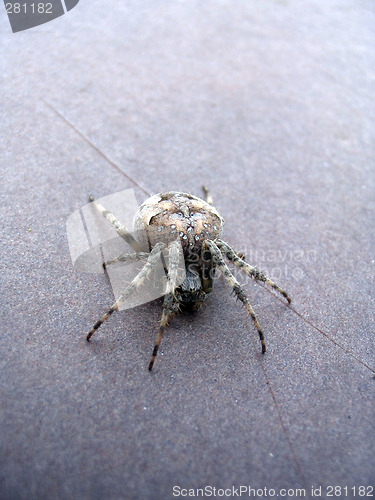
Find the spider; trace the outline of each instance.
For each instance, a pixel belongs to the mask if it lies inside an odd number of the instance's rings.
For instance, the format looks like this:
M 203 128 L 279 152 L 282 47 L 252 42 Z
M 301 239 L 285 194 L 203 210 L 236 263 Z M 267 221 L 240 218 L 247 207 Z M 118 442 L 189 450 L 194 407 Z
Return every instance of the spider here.
M 135 229 L 143 230 L 146 235 L 149 252 L 144 252 L 143 248 L 114 215 L 107 210 L 90 196 L 89 201 L 94 202 L 97 209 L 114 227 L 119 235 L 132 247 L 135 253 L 123 255 L 104 263 L 103 267 L 118 262 L 133 261 L 145 259 L 146 263 L 109 310 L 96 322 L 87 336 L 87 342 L 106 319 L 141 286 L 165 251 L 168 255 L 167 282 L 166 286 L 161 320 L 148 368 L 151 372 L 165 330 L 171 317 L 180 310 L 181 306 L 199 309 L 203 303 L 207 294 L 211 292 L 216 271 L 219 270 L 225 281 L 232 289 L 237 297 L 244 305 L 258 332 L 263 354 L 267 351 L 263 333 L 254 311 L 244 291 L 230 270 L 224 259 L 225 258 L 251 278 L 269 285 L 283 296 L 290 304 L 291 300 L 286 292 L 257 269 L 246 262 L 245 257 L 220 238 L 223 232 L 224 220 L 214 206 L 212 198 L 207 189 L 203 187 L 205 200 L 184 192 L 164 192 L 151 196 L 138 209 L 134 218 Z M 185 265 L 185 278 L 178 286 L 177 277 L 181 246 Z

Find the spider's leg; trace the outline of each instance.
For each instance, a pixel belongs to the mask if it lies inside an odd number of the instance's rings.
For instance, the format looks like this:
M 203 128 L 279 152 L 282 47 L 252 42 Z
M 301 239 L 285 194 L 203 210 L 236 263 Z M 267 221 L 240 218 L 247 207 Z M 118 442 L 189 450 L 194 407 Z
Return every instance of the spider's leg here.
M 213 261 L 211 253 L 208 249 L 202 248 L 201 258 L 202 260 L 202 288 L 205 293 L 211 293 L 213 286 L 213 280 L 215 276 L 215 269 L 216 267 Z
M 165 330 L 168 325 L 168 320 L 178 309 L 178 304 L 175 297 L 175 293 L 177 278 L 179 261 L 180 243 L 179 241 L 174 241 L 169 246 L 169 255 L 168 276 L 167 281 L 166 294 L 164 299 L 162 316 L 160 324 L 148 369 L 151 371 Z
M 137 253 L 132 253 L 120 255 L 110 260 L 103 263 L 103 267 L 107 267 L 109 265 L 120 262 L 136 262 L 140 260 L 147 259 L 149 255 L 149 253 L 145 252 L 139 252 Z
M 143 250 L 138 243 L 130 233 L 126 227 L 110 212 L 103 207 L 100 203 L 94 201 L 94 199 L 90 194 L 89 201 L 93 202 L 96 208 L 104 217 L 116 230 L 117 234 L 123 239 L 137 252 L 141 252 Z
M 204 186 L 202 186 L 202 189 L 204 194 L 205 200 L 208 204 L 213 205 L 213 199 L 211 194 L 209 190 Z
M 159 259 L 162 251 L 165 246 L 165 243 L 158 243 L 153 249 L 149 255 L 146 263 L 142 269 L 132 281 L 119 298 L 112 306 L 94 325 L 92 329 L 87 336 L 87 341 L 89 341 L 92 335 L 111 314 L 118 309 L 121 304 L 141 286 L 150 273 L 152 269 Z
M 246 258 L 246 255 L 244 253 L 240 252 L 237 251 L 233 249 L 234 252 L 236 256 L 243 260 L 247 259 Z
M 247 296 L 236 279 L 231 272 L 224 260 L 219 248 L 214 241 L 210 240 L 205 240 L 203 243 L 210 251 L 214 262 L 217 266 L 221 272 L 226 282 L 231 286 L 235 293 L 237 297 L 241 300 L 252 319 L 257 330 L 259 335 L 262 346 L 262 353 L 266 353 L 266 347 L 263 333 L 254 311 L 248 300 Z
M 286 291 L 285 291 L 256 268 L 250 265 L 241 258 L 239 256 L 227 243 L 219 239 L 216 240 L 216 244 L 219 248 L 229 260 L 233 262 L 234 265 L 238 267 L 249 276 L 256 280 L 261 281 L 270 286 L 280 293 L 282 296 L 286 298 L 289 304 L 291 303 L 291 300 Z

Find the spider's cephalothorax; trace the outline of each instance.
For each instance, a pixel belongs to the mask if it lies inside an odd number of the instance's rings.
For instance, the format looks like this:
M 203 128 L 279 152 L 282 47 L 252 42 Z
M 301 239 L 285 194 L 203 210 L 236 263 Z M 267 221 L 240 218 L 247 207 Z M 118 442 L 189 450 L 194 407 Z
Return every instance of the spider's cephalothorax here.
M 117 219 L 101 205 L 96 202 L 96 207 L 116 229 L 119 235 L 131 245 L 136 253 L 118 257 L 104 264 L 107 265 L 121 261 L 143 259 L 147 256 L 147 262 L 120 297 L 100 320 L 95 323 L 87 337 L 88 341 L 95 331 L 146 279 L 163 252 L 168 251 L 167 283 L 162 316 L 149 367 L 151 371 L 165 329 L 171 316 L 180 309 L 180 305 L 199 308 L 206 296 L 212 290 L 215 271 L 219 270 L 236 295 L 243 303 L 257 328 L 262 346 L 262 353 L 266 351 L 264 337 L 258 321 L 246 295 L 223 259 L 226 258 L 252 278 L 263 282 L 271 286 L 291 302 L 286 292 L 254 267 L 245 262 L 244 257 L 232 249 L 227 243 L 220 239 L 223 230 L 224 220 L 213 206 L 211 197 L 204 187 L 206 201 L 187 193 L 173 192 L 160 193 L 149 198 L 138 209 L 134 219 L 135 227 L 143 235 L 144 241 L 138 243 Z M 178 270 L 181 247 L 182 247 L 185 269 L 185 279 L 178 285 Z

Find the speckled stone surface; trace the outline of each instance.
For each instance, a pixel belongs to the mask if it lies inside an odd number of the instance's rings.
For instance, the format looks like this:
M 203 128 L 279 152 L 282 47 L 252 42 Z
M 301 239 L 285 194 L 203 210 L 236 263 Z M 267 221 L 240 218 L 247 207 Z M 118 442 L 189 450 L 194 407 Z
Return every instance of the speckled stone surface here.
M 371 0 L 316 1 L 213 2 L 104 2 L 83 0 L 66 15 L 37 28 L 13 35 L 3 9 L 0 21 L 2 83 L 1 88 L 1 261 L 0 412 L 1 416 L 0 491 L 1 499 L 170 499 L 175 485 L 186 488 L 251 486 L 255 488 L 304 488 L 311 499 L 311 487 L 321 486 L 323 499 L 328 485 L 353 487 L 374 485 L 375 405 L 374 291 L 375 91 L 375 8 Z M 88 345 L 84 336 L 114 299 L 106 276 L 78 273 L 72 268 L 65 230 L 67 217 L 86 203 L 89 192 L 99 197 L 133 187 L 140 203 L 151 193 L 177 189 L 201 196 L 202 183 L 210 187 L 216 206 L 225 219 L 224 238 L 283 286 L 293 299 L 291 308 L 259 285 L 242 278 L 266 336 L 268 352 L 262 357 L 256 330 L 220 280 L 201 312 L 181 315 L 173 320 L 152 373 L 146 371 L 161 310 L 161 300 L 112 315 Z

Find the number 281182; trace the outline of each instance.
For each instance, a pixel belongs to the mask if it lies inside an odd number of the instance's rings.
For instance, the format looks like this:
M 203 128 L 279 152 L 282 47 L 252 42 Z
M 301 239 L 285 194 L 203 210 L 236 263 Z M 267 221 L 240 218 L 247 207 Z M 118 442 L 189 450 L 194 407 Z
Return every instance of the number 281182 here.
M 24 3 L 6 3 L 6 10 L 7 14 L 25 14 L 29 13 L 34 14 L 34 13 L 43 14 L 52 14 L 52 3 L 47 3 L 39 2 L 37 3 L 30 3 L 32 4 Z

